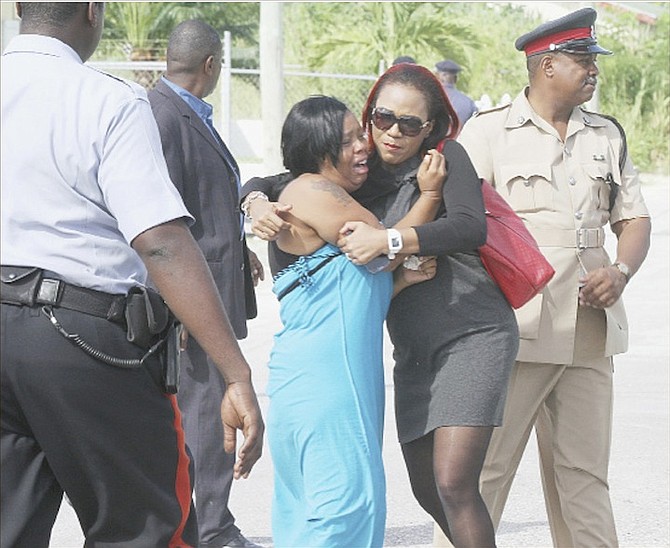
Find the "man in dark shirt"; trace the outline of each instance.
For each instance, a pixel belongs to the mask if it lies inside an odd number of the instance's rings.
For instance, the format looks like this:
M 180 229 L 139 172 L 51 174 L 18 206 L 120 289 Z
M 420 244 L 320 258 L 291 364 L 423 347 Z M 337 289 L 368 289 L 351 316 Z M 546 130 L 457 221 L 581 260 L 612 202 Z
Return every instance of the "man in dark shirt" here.
M 448 97 L 458 116 L 461 129 L 469 118 L 477 112 L 477 108 L 475 102 L 467 95 L 457 89 L 456 85 L 458 78 L 458 74 L 462 69 L 458 64 L 451 60 L 443 60 L 435 64 L 436 75 L 442 84 Z

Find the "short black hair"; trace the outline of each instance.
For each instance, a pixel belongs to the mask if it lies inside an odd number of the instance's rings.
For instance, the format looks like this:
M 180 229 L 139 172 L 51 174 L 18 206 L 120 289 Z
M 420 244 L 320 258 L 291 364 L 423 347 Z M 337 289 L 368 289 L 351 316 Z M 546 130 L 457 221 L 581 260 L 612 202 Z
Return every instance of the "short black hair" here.
M 526 65 L 528 73 L 529 80 L 533 80 L 539 72 L 541 65 L 541 61 L 545 56 L 549 56 L 553 57 L 556 55 L 553 53 L 544 53 L 539 55 L 528 56 L 526 61 Z
M 344 118 L 349 109 L 344 103 L 335 98 L 321 95 L 313 95 L 295 104 L 291 109 L 283 125 L 281 137 L 281 147 L 285 167 L 296 177 L 305 173 L 318 173 L 322 167 L 325 160 L 330 159 L 333 165 L 337 168 L 342 144 Z
M 21 2 L 21 21 L 25 24 L 29 24 L 34 27 L 53 26 L 59 27 L 68 22 L 82 6 L 87 7 L 87 3 L 77 2 Z
M 211 26 L 202 20 L 194 19 L 181 22 L 175 27 L 170 35 L 167 48 L 167 61 L 172 72 L 178 71 L 190 73 L 197 70 L 204 61 L 211 55 L 217 55 L 221 53 L 222 45 L 219 33 Z

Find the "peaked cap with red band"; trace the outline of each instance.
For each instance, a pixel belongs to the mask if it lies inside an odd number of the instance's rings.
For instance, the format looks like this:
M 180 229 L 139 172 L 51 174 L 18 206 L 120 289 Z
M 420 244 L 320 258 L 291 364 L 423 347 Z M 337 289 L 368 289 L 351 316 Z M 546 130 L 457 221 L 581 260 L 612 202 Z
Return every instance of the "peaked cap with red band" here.
M 583 8 L 559 18 L 542 24 L 532 31 L 518 38 L 515 43 L 516 50 L 525 52 L 527 57 L 550 52 L 560 52 L 576 54 L 600 54 L 609 55 L 613 53 L 601 47 L 597 44 L 594 28 L 597 12 L 592 8 Z

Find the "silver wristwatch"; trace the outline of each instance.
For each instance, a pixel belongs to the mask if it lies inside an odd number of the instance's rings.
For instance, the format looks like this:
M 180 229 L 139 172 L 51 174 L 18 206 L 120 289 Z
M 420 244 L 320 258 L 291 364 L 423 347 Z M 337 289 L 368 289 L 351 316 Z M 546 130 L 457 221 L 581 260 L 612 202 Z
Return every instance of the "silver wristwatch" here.
M 613 266 L 619 270 L 624 276 L 627 284 L 631 277 L 631 272 L 629 267 L 624 263 L 618 261 L 614 263 L 613 263 L 612 267 Z
M 407 256 L 404 260 L 403 265 L 405 269 L 416 271 L 420 269 L 422 262 L 420 258 L 416 255 L 412 254 Z

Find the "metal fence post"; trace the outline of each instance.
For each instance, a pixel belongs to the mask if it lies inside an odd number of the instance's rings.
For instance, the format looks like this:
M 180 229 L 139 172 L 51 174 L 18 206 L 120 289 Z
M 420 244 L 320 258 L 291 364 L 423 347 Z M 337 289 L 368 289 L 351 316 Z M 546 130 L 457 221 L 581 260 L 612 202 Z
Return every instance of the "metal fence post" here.
M 220 103 L 221 107 L 220 120 L 220 128 L 224 142 L 230 143 L 231 132 L 232 110 L 231 84 L 232 78 L 232 56 L 231 35 L 230 31 L 224 31 L 223 36 L 222 67 L 220 78 Z
M 274 173 L 282 170 L 282 162 L 280 149 L 281 129 L 283 123 L 284 113 L 283 35 L 282 14 L 282 2 L 260 2 L 260 81 L 263 136 L 263 160 L 264 168 L 267 173 Z

